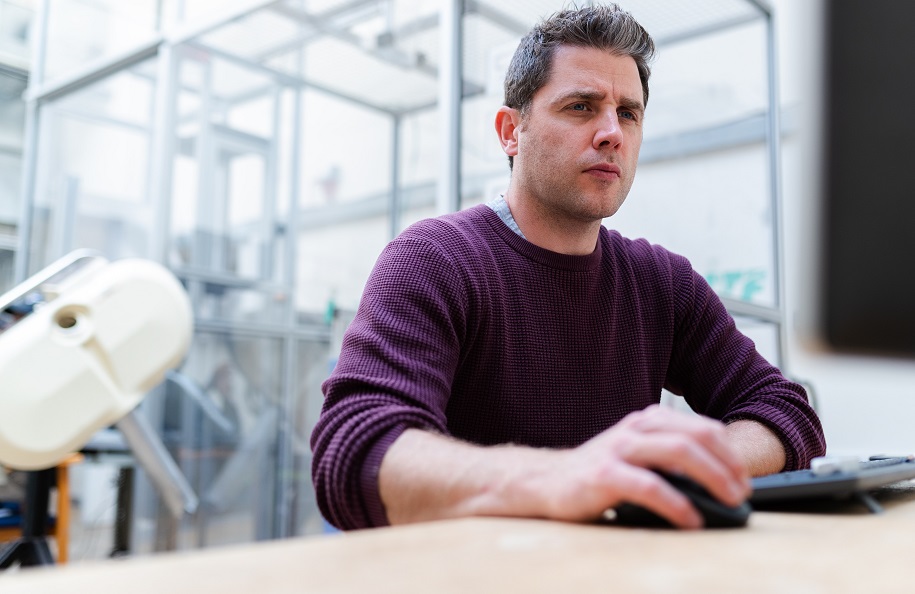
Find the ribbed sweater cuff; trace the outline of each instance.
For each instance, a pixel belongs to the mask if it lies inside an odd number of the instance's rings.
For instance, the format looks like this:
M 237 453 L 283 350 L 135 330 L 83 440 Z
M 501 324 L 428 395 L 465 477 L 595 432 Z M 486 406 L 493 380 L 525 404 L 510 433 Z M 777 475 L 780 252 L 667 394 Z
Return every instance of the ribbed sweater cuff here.
M 408 427 L 404 424 L 398 424 L 379 438 L 369 450 L 362 468 L 361 479 L 361 490 L 363 502 L 371 527 L 378 527 L 390 525 L 380 493 L 379 482 L 380 465 L 387 451 L 394 442 Z

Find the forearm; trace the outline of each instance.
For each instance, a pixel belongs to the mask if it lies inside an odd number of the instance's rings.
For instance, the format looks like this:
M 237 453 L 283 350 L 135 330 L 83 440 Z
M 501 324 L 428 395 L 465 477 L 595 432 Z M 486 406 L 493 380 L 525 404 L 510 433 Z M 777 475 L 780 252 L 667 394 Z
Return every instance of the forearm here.
M 750 420 L 737 420 L 727 425 L 726 430 L 730 443 L 744 462 L 751 476 L 761 476 L 782 471 L 785 466 L 787 458 L 785 449 L 781 441 L 773 431 L 761 423 Z
M 574 449 L 551 450 L 509 445 L 485 447 L 472 445 L 418 429 L 410 429 L 401 434 L 387 450 L 379 469 L 379 490 L 389 523 L 396 524 L 468 516 L 508 516 L 548 518 L 571 521 L 588 521 L 599 517 L 608 509 L 626 501 L 647 507 L 681 527 L 698 527 L 702 520 L 686 498 L 649 469 L 685 474 L 706 487 L 717 499 L 736 506 L 746 497 L 750 486 L 745 466 L 731 446 L 724 427 L 716 421 L 655 406 L 626 416 L 621 422 Z
M 398 524 L 467 516 L 502 516 L 543 517 L 548 515 L 538 483 L 554 471 L 561 453 L 556 451 L 514 446 L 482 447 L 455 440 L 448 437 L 416 429 L 411 429 L 404 432 L 386 452 L 379 473 L 379 487 L 390 524 Z

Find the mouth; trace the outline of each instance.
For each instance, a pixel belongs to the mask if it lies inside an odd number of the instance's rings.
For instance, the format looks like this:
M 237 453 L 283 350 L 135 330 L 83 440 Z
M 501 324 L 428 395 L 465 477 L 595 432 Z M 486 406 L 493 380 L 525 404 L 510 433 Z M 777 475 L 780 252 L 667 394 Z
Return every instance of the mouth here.
M 613 163 L 600 162 L 590 166 L 583 171 L 585 173 L 592 175 L 601 179 L 605 179 L 609 180 L 614 179 L 618 179 L 621 175 L 621 170 L 619 166 Z

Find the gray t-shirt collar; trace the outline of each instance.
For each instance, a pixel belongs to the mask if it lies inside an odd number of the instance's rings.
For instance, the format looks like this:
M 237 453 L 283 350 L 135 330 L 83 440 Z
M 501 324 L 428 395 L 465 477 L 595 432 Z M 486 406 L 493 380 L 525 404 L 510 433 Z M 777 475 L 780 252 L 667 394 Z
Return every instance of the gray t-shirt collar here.
M 500 195 L 488 203 L 487 206 L 492 209 L 509 228 L 521 237 L 526 239 L 523 233 L 518 226 L 503 195 Z

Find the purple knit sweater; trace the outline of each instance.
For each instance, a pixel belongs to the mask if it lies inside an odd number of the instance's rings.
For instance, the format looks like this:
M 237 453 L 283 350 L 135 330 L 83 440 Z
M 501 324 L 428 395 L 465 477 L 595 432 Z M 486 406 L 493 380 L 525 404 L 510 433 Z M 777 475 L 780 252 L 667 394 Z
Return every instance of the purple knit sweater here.
M 346 333 L 337 367 L 323 386 L 326 398 L 320 419 L 312 435 L 313 478 L 320 510 L 331 523 L 346 530 L 388 523 L 378 490 L 378 469 L 386 450 L 407 427 L 427 428 L 479 444 L 510 443 L 559 448 L 577 446 L 622 419 L 627 414 L 659 401 L 662 387 L 684 396 L 695 412 L 724 421 L 754 419 L 776 431 L 786 448 L 788 470 L 803 467 L 826 449 L 821 426 L 801 387 L 787 380 L 758 354 L 751 340 L 740 334 L 718 298 L 686 259 L 642 240 L 632 241 L 602 227 L 596 251 L 586 256 L 569 256 L 538 248 L 510 230 L 489 207 L 481 206 L 413 225 L 385 248 L 368 280 L 356 318 Z

